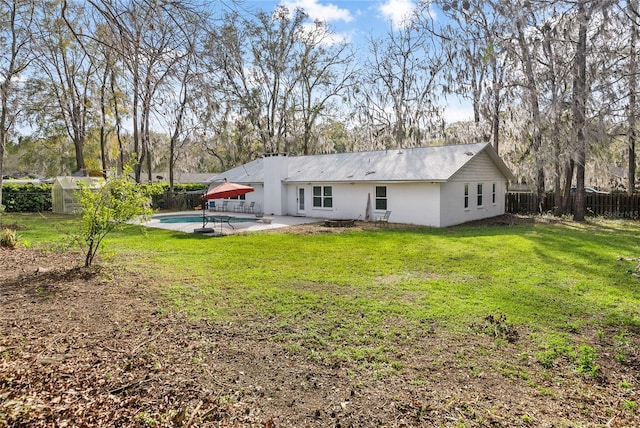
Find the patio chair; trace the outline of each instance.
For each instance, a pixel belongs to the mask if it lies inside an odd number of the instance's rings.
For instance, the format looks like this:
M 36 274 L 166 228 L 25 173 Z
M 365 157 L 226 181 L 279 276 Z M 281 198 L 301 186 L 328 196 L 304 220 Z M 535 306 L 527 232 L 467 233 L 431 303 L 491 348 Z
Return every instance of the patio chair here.
M 214 200 L 211 200 L 207 201 L 207 207 L 209 211 L 215 211 L 216 209 L 216 205 Z
M 224 200 L 222 203 L 222 205 L 216 206 L 216 211 L 227 211 L 228 209 L 228 200 Z
M 246 201 L 242 200 L 234 207 L 234 211 L 237 212 L 244 212 L 244 208 L 245 202 Z
M 244 207 L 244 212 L 247 213 L 254 213 L 255 205 L 255 201 L 252 201 L 248 206 Z
M 388 225 L 389 218 L 391 214 L 391 211 L 386 211 L 384 215 L 382 216 L 375 217 L 374 222 L 376 226 Z

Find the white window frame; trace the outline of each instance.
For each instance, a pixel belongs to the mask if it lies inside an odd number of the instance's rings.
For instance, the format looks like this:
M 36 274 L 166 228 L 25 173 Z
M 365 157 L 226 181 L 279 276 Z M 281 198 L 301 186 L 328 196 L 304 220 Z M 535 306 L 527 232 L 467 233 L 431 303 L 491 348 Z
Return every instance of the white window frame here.
M 464 209 L 469 209 L 469 183 L 465 183 L 464 186 Z
M 325 186 L 319 185 L 312 187 L 312 204 L 313 208 L 322 208 L 329 209 L 333 208 L 333 195 L 332 186 Z M 320 189 L 320 194 L 316 196 L 316 189 Z
M 380 211 L 386 211 L 388 208 L 388 187 L 386 186 L 375 186 L 375 210 Z M 384 196 L 378 196 L 378 189 L 384 189 Z M 379 208 L 378 203 L 384 203 L 384 207 L 380 207 Z

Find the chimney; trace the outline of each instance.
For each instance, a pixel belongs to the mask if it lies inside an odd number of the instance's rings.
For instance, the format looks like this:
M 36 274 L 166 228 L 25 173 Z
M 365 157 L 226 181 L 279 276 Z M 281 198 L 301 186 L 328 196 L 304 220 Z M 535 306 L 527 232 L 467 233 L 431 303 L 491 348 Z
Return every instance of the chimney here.
M 272 153 L 264 155 L 263 163 L 264 173 L 264 213 L 272 215 L 286 215 L 286 192 L 284 186 L 283 181 L 288 175 L 288 158 L 286 153 Z

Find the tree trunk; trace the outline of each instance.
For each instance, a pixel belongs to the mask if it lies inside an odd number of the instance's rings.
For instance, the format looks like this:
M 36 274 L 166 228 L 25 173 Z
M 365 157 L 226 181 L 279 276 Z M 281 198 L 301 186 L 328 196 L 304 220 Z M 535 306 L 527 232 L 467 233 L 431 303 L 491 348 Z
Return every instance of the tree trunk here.
M 119 110 L 118 99 L 118 95 L 115 88 L 115 79 L 116 81 L 115 71 L 112 70 L 110 79 L 111 95 L 113 98 L 114 110 L 116 133 L 116 137 L 118 142 L 119 160 L 119 164 L 117 167 L 118 176 L 123 171 L 124 167 L 124 145 L 122 140 L 121 129 L 121 122 Z
M 492 126 L 493 146 L 496 152 L 499 153 L 499 141 L 500 119 L 500 105 L 501 107 L 500 91 L 499 87 L 495 89 L 493 104 L 493 111 Z
M 181 133 L 183 120 L 188 100 L 188 93 L 189 87 L 187 77 L 189 72 L 186 72 L 182 83 L 182 96 L 179 107 L 178 114 L 176 118 L 176 124 L 172 135 L 170 141 L 169 168 L 169 188 L 170 194 L 173 194 L 174 188 L 174 168 L 177 160 L 176 151 L 176 145 Z
M 75 149 L 75 153 L 76 165 L 77 171 L 86 171 L 86 166 L 84 160 L 84 141 L 77 135 L 73 140 Z
M 135 67 L 135 71 L 133 73 L 133 101 L 132 109 L 133 131 L 133 136 L 134 150 L 133 157 L 135 182 L 140 183 L 141 181 L 141 168 L 142 170 L 140 147 L 141 149 L 140 138 L 140 131 L 139 124 L 140 120 L 139 115 L 139 81 L 137 67 Z
M 106 146 L 107 142 L 106 141 L 108 134 L 106 128 L 106 102 L 107 82 L 109 74 L 109 61 L 105 61 L 106 63 L 100 89 L 100 151 L 102 175 L 106 178 L 108 164 L 107 166 Z
M 3 186 L 3 170 L 4 160 L 5 142 L 7 138 L 6 136 L 6 132 L 4 132 L 4 126 L 0 130 L 0 216 L 2 213 L 2 204 L 3 190 L 2 192 Z M 4 108 L 1 115 L 4 116 Z
M 2 212 L 2 198 L 3 194 L 2 190 L 3 188 L 4 154 L 8 137 L 8 131 L 6 126 L 8 113 L 8 96 L 10 80 L 6 79 L 2 86 L 0 95 L 1 99 L 0 124 L 0 215 Z
M 150 127 L 151 103 L 150 99 L 146 101 L 143 105 L 144 111 L 143 113 L 144 117 L 144 128 L 142 134 L 142 155 L 141 162 L 146 162 L 147 170 L 147 177 L 148 183 L 153 183 L 152 160 L 151 156 Z
M 554 135 L 556 136 L 553 148 L 554 148 L 554 215 L 557 216 L 564 214 L 563 209 L 563 195 L 561 179 L 562 174 L 560 164 L 560 158 L 561 154 L 559 138 L 560 132 L 558 124 L 558 118 L 553 118 L 554 122 Z
M 637 71 L 636 49 L 637 37 L 636 22 L 631 18 L 630 52 L 629 59 L 629 95 L 628 118 L 628 178 L 627 191 L 629 195 L 633 195 L 635 188 L 636 156 L 635 150 L 637 133 L 636 114 Z M 637 11 L 637 2 L 633 0 L 628 1 L 629 16 L 634 17 Z
M 567 163 L 565 170 L 565 181 L 563 189 L 563 194 L 561 202 L 561 214 L 566 214 L 569 212 L 571 193 L 571 188 L 575 167 L 575 163 L 573 159 L 570 159 Z
M 544 162 L 542 150 L 542 125 L 541 114 L 539 104 L 539 97 L 537 84 L 533 66 L 533 60 L 527 41 L 525 37 L 522 23 L 518 19 L 516 26 L 518 33 L 518 42 L 520 46 L 526 82 L 526 88 L 528 96 L 529 106 L 531 111 L 533 126 L 533 152 L 535 161 L 536 183 L 536 187 L 538 203 L 538 209 L 540 213 L 546 211 L 545 202 L 545 179 Z
M 587 96 L 586 77 L 587 23 L 588 25 L 588 17 L 583 0 L 578 2 L 578 39 L 576 50 L 574 68 L 573 103 L 573 112 L 574 134 L 576 143 L 574 156 L 576 171 L 576 190 L 575 209 L 573 217 L 575 221 L 584 221 L 585 215 L 585 196 L 584 192 L 585 176 L 586 146 L 586 137 L 585 133 L 586 119 L 586 100 Z
M 501 96 L 503 81 L 503 71 L 499 70 L 497 59 L 495 53 L 492 53 L 491 58 L 491 63 L 493 78 L 493 100 L 491 124 L 492 124 L 492 143 L 496 153 L 499 153 L 499 140 L 500 118 Z

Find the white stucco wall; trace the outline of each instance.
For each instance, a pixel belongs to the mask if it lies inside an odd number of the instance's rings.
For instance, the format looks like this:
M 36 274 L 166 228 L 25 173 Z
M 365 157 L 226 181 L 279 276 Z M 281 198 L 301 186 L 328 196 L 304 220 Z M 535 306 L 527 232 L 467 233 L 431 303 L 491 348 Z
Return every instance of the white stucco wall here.
M 264 185 L 261 183 L 247 183 L 245 184 L 254 187 L 254 191 L 249 193 L 245 194 L 245 204 L 248 206 L 251 202 L 255 202 L 254 212 L 262 212 L 264 207 Z M 234 212 L 234 208 L 239 202 L 239 200 L 230 199 L 228 203 L 228 209 L 230 212 Z M 216 207 L 222 206 L 224 199 L 214 199 Z
M 281 215 L 287 214 L 286 210 L 288 197 L 286 187 L 282 181 L 288 175 L 288 157 L 284 154 L 274 154 L 269 156 L 265 156 L 263 160 L 264 166 L 264 179 L 265 195 L 269 196 L 263 199 L 264 214 Z
M 492 217 L 504 214 L 507 183 L 505 178 L 494 165 L 488 155 L 481 153 L 453 176 L 448 183 L 443 183 L 441 190 L 441 227 L 445 227 L 479 219 Z M 483 202 L 480 207 L 477 203 L 477 186 L 480 182 L 483 186 Z M 464 185 L 469 184 L 469 207 L 464 207 Z M 492 198 L 492 191 L 494 182 L 496 186 L 496 199 L 494 204 Z
M 384 184 L 387 188 L 387 210 L 392 211 L 390 222 L 413 224 L 437 227 L 445 227 L 470 221 L 504 214 L 505 198 L 507 183 L 505 178 L 485 152 L 479 154 L 469 162 L 446 183 L 413 182 L 361 183 L 302 183 L 282 182 L 282 215 L 300 215 L 329 219 L 359 219 L 364 220 L 366 216 L 367 200 L 370 194 L 372 218 L 383 215 L 385 210 L 375 210 L 375 186 Z M 254 192 L 253 197 L 264 201 L 265 213 L 270 214 L 270 207 L 276 211 L 278 207 L 276 173 L 267 180 L 265 173 L 265 188 L 260 192 Z M 333 207 L 329 208 L 313 206 L 313 186 L 332 186 Z M 298 205 L 299 188 L 303 188 L 305 193 L 305 212 L 299 212 Z M 483 183 L 483 202 L 480 207 L 477 203 L 477 183 Z M 464 185 L 469 184 L 469 205 L 465 210 L 464 203 Z M 496 201 L 492 200 L 493 183 L 496 185 Z M 283 159 L 271 159 L 277 162 Z M 271 190 L 276 189 L 275 195 Z
M 261 183 L 249 183 L 248 185 L 254 187 L 254 191 L 246 194 L 245 199 L 247 205 L 251 203 L 252 201 L 256 203 L 254 207 L 254 213 L 263 212 L 264 206 L 264 185 Z
M 305 192 L 305 205 L 304 216 L 331 219 L 357 219 L 364 220 L 366 214 L 367 194 L 372 192 L 372 206 L 375 189 L 371 185 L 365 184 L 331 183 L 299 184 L 291 183 L 287 186 L 287 205 L 286 210 L 289 215 L 298 215 L 298 188 L 304 188 Z M 313 206 L 313 187 L 316 186 L 332 186 L 332 191 L 333 207 L 329 208 Z
M 357 219 L 364 220 L 366 216 L 367 200 L 370 196 L 372 217 L 384 215 L 385 210 L 375 210 L 375 188 L 378 184 L 387 186 L 387 209 L 392 211 L 390 221 L 394 222 L 424 225 L 438 227 L 440 221 L 439 184 L 433 183 L 357 183 L 351 184 L 337 183 L 298 184 L 290 183 L 287 187 L 287 215 L 297 215 L 297 202 L 298 188 L 302 186 L 305 190 L 305 216 L 330 219 Z M 333 208 L 313 207 L 313 185 L 332 186 Z
M 396 183 L 387 185 L 388 203 L 388 209 L 392 211 L 389 221 L 393 222 L 422 225 L 426 226 L 439 227 L 440 219 L 440 207 L 439 192 L 440 184 L 436 183 L 421 183 Z

